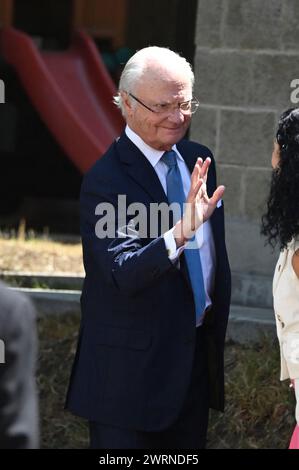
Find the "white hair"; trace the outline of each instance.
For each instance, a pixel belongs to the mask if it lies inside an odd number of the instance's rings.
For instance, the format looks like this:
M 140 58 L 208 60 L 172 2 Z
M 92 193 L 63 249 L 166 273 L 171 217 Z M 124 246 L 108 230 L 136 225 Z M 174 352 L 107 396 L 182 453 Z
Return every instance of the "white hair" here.
M 186 59 L 170 49 L 156 46 L 150 46 L 140 50 L 133 55 L 126 64 L 122 72 L 119 83 L 119 87 L 117 95 L 113 97 L 113 101 L 125 117 L 125 108 L 122 99 L 121 92 L 133 93 L 135 85 L 142 77 L 147 70 L 151 68 L 152 65 L 160 65 L 166 68 L 180 70 L 190 79 L 190 83 L 192 88 L 194 83 L 194 76 L 191 65 Z

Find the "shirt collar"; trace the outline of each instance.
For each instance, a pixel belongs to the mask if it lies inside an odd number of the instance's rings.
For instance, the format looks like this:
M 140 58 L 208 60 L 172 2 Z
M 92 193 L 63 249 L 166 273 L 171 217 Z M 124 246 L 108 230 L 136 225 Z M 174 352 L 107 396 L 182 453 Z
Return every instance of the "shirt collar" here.
M 157 150 L 151 147 L 142 140 L 140 136 L 135 133 L 128 125 L 126 125 L 125 132 L 127 136 L 137 147 L 145 156 L 154 168 L 160 160 L 162 156 L 164 153 L 164 151 Z M 182 157 L 179 153 L 177 149 L 176 145 L 173 145 L 172 150 L 174 150 L 180 160 L 184 161 Z

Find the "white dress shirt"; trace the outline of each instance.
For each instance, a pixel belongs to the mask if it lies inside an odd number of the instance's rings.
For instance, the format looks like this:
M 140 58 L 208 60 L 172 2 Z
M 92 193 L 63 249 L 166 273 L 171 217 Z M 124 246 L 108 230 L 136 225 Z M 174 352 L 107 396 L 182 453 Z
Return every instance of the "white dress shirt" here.
M 198 246 L 202 266 L 204 285 L 206 296 L 206 308 L 212 304 L 211 299 L 214 286 L 216 257 L 214 241 L 210 221 L 208 220 L 198 229 L 195 235 Z M 125 131 L 127 136 L 138 148 L 147 159 L 153 167 L 159 179 L 165 193 L 167 195 L 167 187 L 166 178 L 168 171 L 168 167 L 161 159 L 164 152 L 153 148 L 148 145 L 127 125 Z M 185 198 L 188 195 L 191 183 L 191 178 L 189 170 L 183 158 L 175 145 L 171 149 L 176 152 L 178 158 L 177 161 L 183 184 Z M 184 246 L 177 250 L 172 228 L 163 235 L 166 247 L 169 254 L 169 258 L 172 262 L 176 261 L 178 257 L 184 249 Z

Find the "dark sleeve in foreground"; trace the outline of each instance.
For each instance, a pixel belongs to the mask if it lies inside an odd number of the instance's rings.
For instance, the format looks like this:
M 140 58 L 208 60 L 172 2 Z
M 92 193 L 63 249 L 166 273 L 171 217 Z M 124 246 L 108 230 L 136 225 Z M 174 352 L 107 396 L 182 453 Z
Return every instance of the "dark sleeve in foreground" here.
M 38 448 L 39 442 L 38 413 L 38 403 L 35 378 L 36 360 L 37 349 L 36 320 L 35 312 L 29 300 L 25 297 L 1 286 L 0 291 L 0 337 L 5 343 L 5 363 L 0 365 L 0 449 L 27 449 Z

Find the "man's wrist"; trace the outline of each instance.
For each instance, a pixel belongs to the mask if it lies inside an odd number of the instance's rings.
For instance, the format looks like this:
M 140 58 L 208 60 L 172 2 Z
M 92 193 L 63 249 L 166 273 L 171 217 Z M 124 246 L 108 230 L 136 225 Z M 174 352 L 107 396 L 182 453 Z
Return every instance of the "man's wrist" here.
M 179 248 L 183 246 L 193 237 L 194 233 L 188 234 L 185 232 L 182 220 L 181 220 L 176 223 L 173 233 L 177 248 Z

